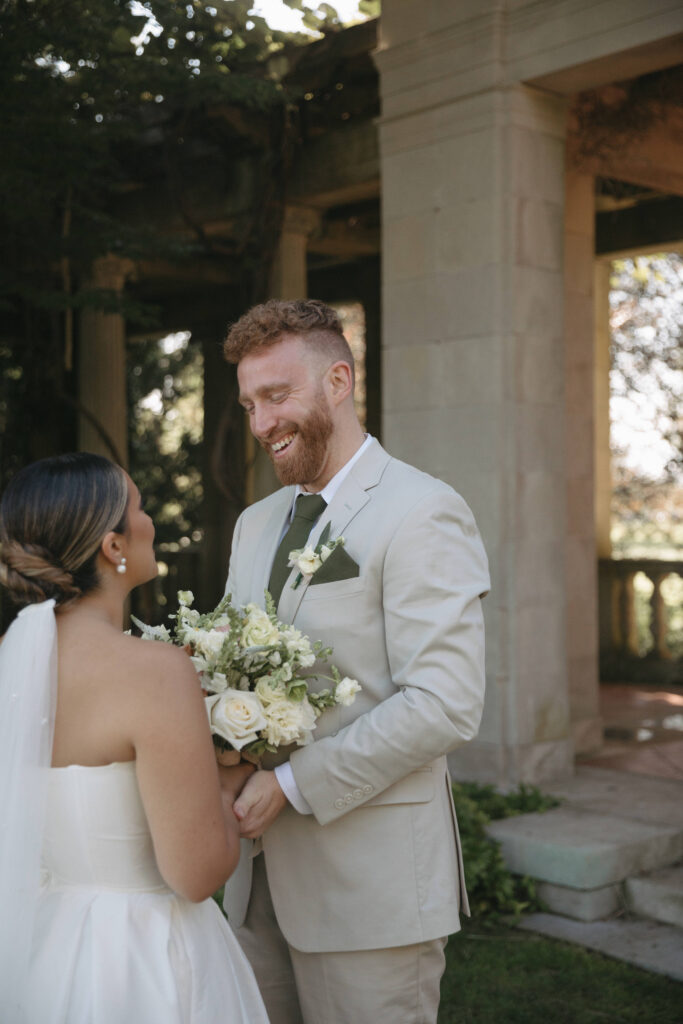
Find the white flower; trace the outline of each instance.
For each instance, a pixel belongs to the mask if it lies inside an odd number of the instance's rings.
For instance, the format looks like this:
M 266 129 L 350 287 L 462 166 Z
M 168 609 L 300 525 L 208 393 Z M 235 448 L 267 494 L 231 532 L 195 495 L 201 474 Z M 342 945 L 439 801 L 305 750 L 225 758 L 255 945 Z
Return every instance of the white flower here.
M 200 655 L 191 655 L 190 659 L 196 671 L 200 675 L 205 672 L 209 670 L 209 665 L 205 658 Z
M 312 741 L 312 732 L 316 724 L 316 712 L 306 697 L 301 702 L 294 702 L 284 698 L 272 702 L 263 709 L 267 722 L 265 730 L 265 736 L 268 742 L 275 746 L 284 745 L 296 742 L 300 747 Z
M 220 736 L 228 742 L 237 750 L 259 738 L 257 733 L 267 726 L 259 698 L 253 693 L 229 689 L 222 693 L 205 698 L 206 705 L 212 732 Z
M 354 702 L 356 694 L 361 691 L 361 687 L 357 681 L 348 677 L 344 677 L 336 686 L 334 695 L 336 703 L 345 706 L 349 706 Z
M 215 672 L 211 675 L 210 682 L 210 688 L 216 693 L 224 692 L 228 687 L 227 679 L 224 673 L 219 672 Z
M 247 620 L 242 628 L 241 642 L 244 647 L 271 645 L 279 642 L 279 631 L 273 624 L 265 611 L 253 603 L 246 606 Z
M 177 597 L 180 605 L 186 607 L 192 605 L 194 601 L 194 596 L 192 592 L 188 590 L 186 591 L 178 591 Z
M 254 691 L 259 698 L 264 708 L 275 701 L 281 700 L 285 698 L 285 685 L 273 677 L 267 675 L 259 678 L 256 683 Z
M 321 559 L 312 546 L 309 545 L 303 549 L 296 549 L 289 552 L 289 558 L 288 565 L 292 567 L 296 567 L 303 576 L 311 576 L 319 569 L 322 563 Z
M 142 632 L 142 639 L 147 640 L 152 640 L 168 642 L 172 642 L 171 634 L 165 625 L 152 626 L 144 625 Z
M 321 546 L 319 554 L 322 562 L 326 561 L 334 549 L 335 548 L 330 546 L 326 544 Z
M 222 632 L 193 628 L 191 632 L 186 632 L 186 642 L 191 643 L 196 651 L 200 654 L 209 659 L 218 657 L 226 639 L 226 634 Z

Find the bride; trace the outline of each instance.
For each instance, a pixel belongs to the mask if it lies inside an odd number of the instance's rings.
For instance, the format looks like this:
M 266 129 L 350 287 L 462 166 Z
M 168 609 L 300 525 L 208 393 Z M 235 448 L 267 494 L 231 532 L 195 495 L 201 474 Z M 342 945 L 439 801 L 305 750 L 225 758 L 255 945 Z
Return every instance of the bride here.
M 153 524 L 143 509 L 138 488 L 120 468 L 98 455 L 80 453 L 41 460 L 16 474 L 0 502 L 0 580 L 23 608 L 9 629 L 0 648 L 0 1021 L 7 1024 L 268 1024 L 252 971 L 211 895 L 236 868 L 239 855 L 238 825 L 231 807 L 252 767 L 218 769 L 196 671 L 180 649 L 123 635 L 123 604 L 131 588 L 156 576 Z

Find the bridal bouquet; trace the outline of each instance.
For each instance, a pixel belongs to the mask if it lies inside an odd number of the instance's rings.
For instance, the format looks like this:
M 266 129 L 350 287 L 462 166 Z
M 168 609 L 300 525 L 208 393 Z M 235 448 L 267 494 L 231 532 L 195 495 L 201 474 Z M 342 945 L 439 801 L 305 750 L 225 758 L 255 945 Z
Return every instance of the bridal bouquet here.
M 194 597 L 191 591 L 178 591 L 178 614 L 168 616 L 173 626 L 149 626 L 132 617 L 144 638 L 173 643 L 186 649 L 200 678 L 218 758 L 223 764 L 236 763 L 245 753 L 248 759 L 256 759 L 266 752 L 276 752 L 279 747 L 291 744 L 302 746 L 310 742 L 318 718 L 326 707 L 351 704 L 360 688 L 358 681 L 342 676 L 329 661 L 332 649 L 310 639 L 293 626 L 278 621 L 272 597 L 266 591 L 266 610 L 252 604 L 239 608 L 232 605 L 230 595 L 226 595 L 213 611 L 203 614 L 193 607 Z M 317 661 L 329 664 L 331 686 L 318 692 L 310 692 L 307 681 L 317 676 L 303 673 Z

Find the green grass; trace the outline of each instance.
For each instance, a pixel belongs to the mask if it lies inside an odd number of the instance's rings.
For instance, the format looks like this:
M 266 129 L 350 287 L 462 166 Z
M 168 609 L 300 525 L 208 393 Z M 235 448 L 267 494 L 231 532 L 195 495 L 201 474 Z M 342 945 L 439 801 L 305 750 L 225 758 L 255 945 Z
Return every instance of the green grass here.
M 649 973 L 585 949 L 497 924 L 487 927 L 467 922 L 462 932 L 450 938 L 447 949 L 447 967 L 442 983 L 438 1024 L 680 1024 L 683 1020 L 683 985 L 665 977 Z

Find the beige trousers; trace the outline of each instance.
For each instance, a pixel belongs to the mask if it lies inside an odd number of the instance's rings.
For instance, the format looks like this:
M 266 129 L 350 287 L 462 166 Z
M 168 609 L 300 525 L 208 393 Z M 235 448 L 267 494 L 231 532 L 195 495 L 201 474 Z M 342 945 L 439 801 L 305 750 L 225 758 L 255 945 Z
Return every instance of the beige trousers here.
M 436 1024 L 439 1001 L 440 980 L 445 966 L 445 938 L 412 945 L 386 949 L 331 953 L 301 953 L 288 945 L 277 924 L 270 897 L 263 854 L 255 857 L 251 897 L 245 922 L 235 933 L 253 969 L 272 1024 Z

